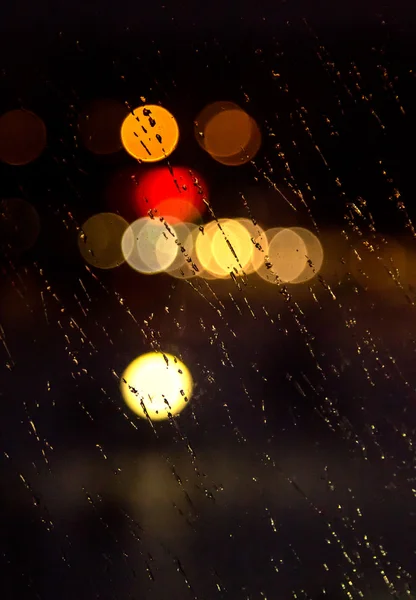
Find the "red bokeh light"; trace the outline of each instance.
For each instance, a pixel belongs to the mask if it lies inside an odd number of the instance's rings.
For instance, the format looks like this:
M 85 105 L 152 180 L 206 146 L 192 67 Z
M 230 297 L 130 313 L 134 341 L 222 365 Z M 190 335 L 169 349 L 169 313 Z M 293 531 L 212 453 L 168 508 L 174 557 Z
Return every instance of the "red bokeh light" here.
M 140 216 L 147 216 L 151 210 L 155 216 L 162 217 L 168 222 L 187 221 L 195 221 L 207 209 L 203 198 L 207 199 L 207 186 L 198 173 L 185 167 L 177 167 L 169 168 L 164 166 L 150 169 L 146 172 L 140 175 L 135 193 L 135 202 Z
M 196 209 L 194 205 L 187 201 L 175 198 L 161 202 L 152 212 L 155 217 L 165 219 L 168 223 L 173 224 L 180 222 L 193 222 L 198 221 L 201 217 L 201 213 Z

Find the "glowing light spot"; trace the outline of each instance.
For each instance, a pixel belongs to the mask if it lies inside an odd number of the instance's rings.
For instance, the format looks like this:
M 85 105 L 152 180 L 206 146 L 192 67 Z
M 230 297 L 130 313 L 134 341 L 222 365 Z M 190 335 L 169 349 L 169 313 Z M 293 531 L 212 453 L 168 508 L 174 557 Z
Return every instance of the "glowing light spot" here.
M 198 220 L 207 207 L 203 199 L 207 200 L 207 185 L 201 176 L 195 171 L 182 167 L 156 167 L 149 170 L 137 178 L 137 185 L 135 193 L 136 204 L 140 216 L 147 216 L 150 209 L 156 217 L 162 217 L 169 223 L 174 223 L 180 221 L 186 221 L 190 222 Z
M 307 264 L 307 251 L 306 246 L 302 238 L 294 231 L 290 228 L 275 228 L 267 231 L 266 233 L 269 240 L 269 261 L 263 265 L 258 269 L 258 274 L 266 281 L 277 284 L 283 282 L 288 283 L 298 278 L 305 268 Z
M 250 238 L 250 234 L 244 226 L 236 220 L 228 219 L 222 219 L 219 221 L 222 231 L 218 228 L 213 237 L 211 247 L 212 253 L 218 267 L 213 269 L 214 274 L 226 274 L 232 271 L 242 273 L 251 262 L 253 251 L 253 246 Z
M 153 274 L 165 271 L 173 264 L 178 253 L 178 245 L 172 240 L 166 225 L 157 220 L 145 217 L 135 221 L 128 227 L 123 236 L 121 244 L 123 255 L 126 261 L 131 267 L 139 272 L 146 274 Z
M 219 219 L 220 229 L 216 221 L 208 223 L 198 235 L 196 239 L 195 247 L 197 256 L 203 267 L 207 272 L 216 277 L 223 278 L 229 276 L 230 272 L 241 274 L 250 263 L 252 256 L 252 244 L 249 233 L 245 227 L 240 223 L 231 219 Z
M 246 274 L 250 274 L 259 269 L 263 265 L 268 254 L 269 244 L 266 233 L 258 224 L 254 224 L 252 220 L 244 218 L 239 218 L 235 220 L 245 227 L 249 234 L 252 245 L 252 257 L 250 263 L 246 265 L 245 270 L 244 268 Z
M 0 200 L 0 244 L 6 253 L 19 253 L 29 249 L 35 244 L 40 232 L 40 219 L 36 210 L 30 203 L 23 199 L 19 198 L 12 198 Z
M 252 131 L 251 120 L 248 114 L 241 110 L 235 109 L 220 112 L 209 121 L 205 129 L 204 134 L 205 148 L 207 152 L 219 158 L 229 158 L 236 154 L 249 143 Z
M 122 144 L 120 131 L 122 124 L 128 113 L 127 108 L 121 103 L 111 99 L 102 99 L 93 101 L 88 105 L 80 116 L 78 122 L 79 133 L 82 141 L 86 148 L 91 152 L 100 155 L 106 155 L 114 153 L 118 151 L 122 148 Z
M 169 273 L 176 271 L 182 268 L 186 261 L 182 248 L 185 248 L 184 245 L 190 234 L 192 225 L 185 223 L 176 223 L 178 224 L 166 226 L 165 229 L 166 235 L 160 235 L 157 240 L 155 250 L 157 256 L 171 256 L 176 254 L 176 256 L 171 264 L 164 270 Z
M 178 279 L 191 279 L 191 278 L 203 276 L 204 272 L 204 269 L 197 257 L 195 247 L 196 240 L 200 232 L 199 227 L 194 224 L 188 223 L 187 226 L 189 232 L 180 250 L 183 260 L 182 264 L 178 267 L 173 269 L 169 269 L 169 274 Z
M 162 202 L 152 211 L 154 216 L 162 219 L 172 224 L 179 222 L 190 221 L 188 222 L 198 221 L 201 219 L 201 215 L 191 202 L 183 201 L 178 202 L 177 198 L 172 198 Z
M 118 215 L 111 213 L 100 213 L 89 218 L 83 225 L 78 237 L 78 246 L 81 254 L 85 261 L 91 265 L 103 269 L 110 269 L 121 265 L 124 261 L 121 244 L 122 237 L 129 225 L 123 218 Z
M 178 125 L 174 117 L 170 112 L 158 105 L 146 105 L 134 109 L 126 118 L 122 123 L 121 132 L 121 140 L 126 151 L 132 156 L 138 160 L 144 162 L 157 162 L 171 155 L 176 148 L 179 140 L 179 130 Z
M 149 353 L 139 357 L 129 364 L 122 376 L 120 386 L 122 395 L 129 408 L 142 418 L 149 418 L 153 421 L 164 420 L 177 415 L 184 409 L 191 397 L 193 388 L 193 382 L 191 374 L 187 367 L 177 358 L 172 355 L 164 353 Z
M 259 149 L 261 144 L 261 133 L 254 119 L 237 105 L 230 102 L 216 102 L 204 108 L 198 116 L 195 122 L 195 136 L 201 147 L 217 161 L 229 166 L 236 166 L 244 164 L 252 160 Z
M 307 229 L 298 227 L 294 227 L 290 229 L 300 236 L 306 247 L 306 265 L 300 275 L 291 281 L 291 283 L 303 283 L 309 281 L 319 273 L 324 259 L 324 255 L 322 246 L 317 236 Z
M 212 253 L 212 241 L 218 227 L 217 222 L 213 221 L 205 225 L 198 231 L 194 241 L 195 241 L 195 252 L 197 259 L 202 267 L 200 271 L 202 277 L 206 273 L 214 277 L 214 270 L 218 270 L 218 266 Z M 228 276 L 229 273 L 224 274 L 220 268 L 220 276 Z
M 28 164 L 38 158 L 45 148 L 47 140 L 46 128 L 44 122 L 38 116 L 31 112 L 26 110 L 17 109 L 7 112 L 0 117 L 0 160 L 11 165 L 19 166 Z

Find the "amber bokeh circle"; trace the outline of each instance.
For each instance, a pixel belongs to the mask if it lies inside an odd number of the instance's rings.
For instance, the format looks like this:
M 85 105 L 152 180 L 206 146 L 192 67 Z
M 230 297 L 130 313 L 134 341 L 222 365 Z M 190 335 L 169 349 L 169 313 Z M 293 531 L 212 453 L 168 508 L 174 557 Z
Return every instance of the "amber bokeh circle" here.
M 157 162 L 169 157 L 176 148 L 179 140 L 179 127 L 173 115 L 166 109 L 157 105 L 145 105 L 135 109 L 126 118 L 122 123 L 121 132 L 121 138 L 124 148 L 128 153 L 139 161 L 148 163 Z

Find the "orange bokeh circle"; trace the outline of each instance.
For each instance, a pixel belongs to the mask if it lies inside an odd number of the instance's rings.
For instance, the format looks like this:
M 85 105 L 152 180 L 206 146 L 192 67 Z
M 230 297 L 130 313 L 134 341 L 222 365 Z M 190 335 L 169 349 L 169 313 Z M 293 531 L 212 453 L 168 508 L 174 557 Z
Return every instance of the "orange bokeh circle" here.
M 121 127 L 121 137 L 122 143 L 126 151 L 137 160 L 150 163 L 160 161 L 170 156 L 177 146 L 179 139 L 179 128 L 175 118 L 167 109 L 157 105 L 144 105 L 133 110 L 124 120 Z
M 228 166 L 238 166 L 246 163 L 253 159 L 261 145 L 261 135 L 258 125 L 252 117 L 236 104 L 232 102 L 216 102 L 205 107 L 199 114 L 194 123 L 194 131 L 197 142 L 216 161 Z

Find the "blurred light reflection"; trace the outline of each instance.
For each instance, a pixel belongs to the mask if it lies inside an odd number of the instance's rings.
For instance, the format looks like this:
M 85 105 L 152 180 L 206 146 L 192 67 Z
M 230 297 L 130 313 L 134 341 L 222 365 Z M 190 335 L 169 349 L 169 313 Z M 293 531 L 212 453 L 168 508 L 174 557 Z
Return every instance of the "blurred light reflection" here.
M 134 195 L 137 208 L 140 216 L 147 216 L 150 210 L 156 217 L 162 217 L 169 223 L 174 223 L 180 221 L 196 221 L 200 219 L 201 215 L 207 207 L 204 201 L 208 199 L 206 183 L 198 173 L 187 167 L 162 167 L 152 168 L 143 173 L 138 174 L 137 185 Z
M 266 234 L 269 240 L 269 260 L 270 268 L 265 264 L 260 267 L 257 272 L 261 278 L 268 282 L 277 284 L 282 282 L 287 283 L 291 282 L 300 276 L 307 264 L 307 251 L 305 243 L 298 233 L 289 228 L 275 228 L 267 230 Z
M 231 102 L 223 102 L 219 101 L 206 106 L 199 114 L 194 123 L 194 131 L 197 142 L 216 161 L 229 166 L 237 166 L 245 164 L 254 158 L 261 145 L 261 133 L 255 120 L 236 104 Z
M 191 396 L 193 385 L 192 377 L 186 365 L 173 355 L 164 353 L 156 353 L 152 352 L 139 357 L 129 364 L 123 373 L 120 385 L 121 392 L 126 403 L 137 415 L 143 418 L 149 418 L 153 421 L 163 420 L 179 414 L 186 406 Z
M 78 247 L 83 258 L 92 266 L 104 269 L 109 269 L 117 267 L 123 263 L 124 259 L 121 247 L 121 242 L 123 235 L 128 227 L 128 223 L 123 218 L 116 214 L 110 213 L 101 213 L 91 217 L 83 224 L 78 237 Z
M 171 237 L 166 224 L 150 217 L 144 217 L 133 222 L 126 230 L 122 238 L 121 245 L 122 252 L 126 261 L 133 269 L 144 274 L 153 274 L 162 272 L 169 268 L 174 262 L 179 250 L 178 246 Z
M 145 105 L 134 109 L 125 119 L 122 124 L 121 131 L 121 137 L 124 148 L 131 156 L 140 161 L 149 163 L 161 161 L 165 158 L 169 157 L 176 148 L 179 140 L 179 127 L 173 115 L 166 109 L 157 105 Z
M 301 274 L 290 282 L 293 283 L 304 283 L 315 277 L 320 271 L 324 258 L 323 248 L 317 236 L 307 229 L 299 227 L 292 227 L 291 230 L 301 237 L 306 247 L 306 265 Z

